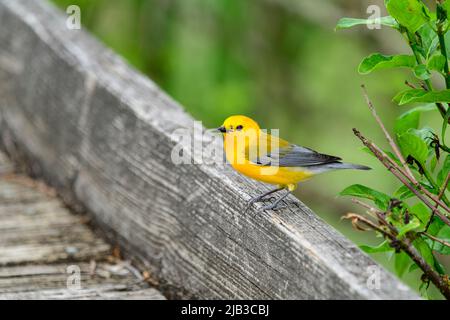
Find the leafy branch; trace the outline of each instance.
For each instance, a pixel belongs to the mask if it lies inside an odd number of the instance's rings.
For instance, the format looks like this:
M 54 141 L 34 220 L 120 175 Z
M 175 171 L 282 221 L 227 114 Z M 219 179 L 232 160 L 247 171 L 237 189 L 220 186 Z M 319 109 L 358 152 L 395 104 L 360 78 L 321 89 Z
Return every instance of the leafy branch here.
M 448 33 L 450 26 L 448 14 L 450 10 L 450 0 L 436 0 L 435 7 L 436 11 L 432 12 L 421 0 L 384 0 L 389 16 L 376 19 L 360 19 L 344 18 L 339 21 L 336 29 L 344 29 L 359 25 L 370 25 L 377 23 L 395 30 L 401 34 L 411 49 L 411 54 L 387 55 L 375 52 L 363 59 L 358 68 L 359 73 L 366 74 L 383 69 L 402 68 L 409 69 L 416 80 L 404 82 L 407 88 L 394 96 L 392 100 L 400 106 L 414 103 L 419 105 L 401 114 L 395 121 L 393 133 L 389 132 L 381 119 L 367 93 L 366 88 L 362 86 L 364 98 L 372 115 L 382 131 L 391 149 L 384 150 L 367 138 L 358 129 L 353 129 L 354 133 L 364 145 L 367 152 L 374 156 L 402 185 L 390 195 L 362 185 L 352 185 L 342 191 L 341 195 L 352 196 L 355 203 L 365 208 L 367 216 L 352 213 L 345 215 L 357 230 L 373 230 L 385 239 L 382 243 L 374 247 L 362 245 L 362 249 L 370 253 L 378 252 L 395 253 L 395 268 L 398 275 L 418 269 L 423 272 L 421 290 L 424 296 L 430 282 L 434 284 L 446 298 L 450 300 L 450 286 L 449 277 L 444 267 L 439 261 L 441 256 L 450 254 L 450 202 L 446 193 L 450 188 L 450 149 L 445 142 L 446 129 L 450 121 L 450 72 L 448 59 L 450 46 Z M 442 119 L 441 129 L 437 132 L 429 126 L 420 127 L 421 114 L 436 110 Z M 353 197 L 364 198 L 373 201 L 374 205 L 367 204 Z M 446 89 L 435 89 L 443 86 L 436 82 L 441 82 Z M 434 73 L 441 77 L 431 77 Z
M 396 178 L 431 210 L 432 214 L 427 221 L 418 222 L 415 224 L 410 221 L 404 221 L 406 216 L 409 212 L 407 204 L 394 198 L 389 198 L 389 205 L 384 204 L 380 206 L 387 208 L 386 211 L 381 211 L 356 199 L 351 199 L 356 203 L 368 209 L 370 213 L 375 214 L 376 222 L 373 222 L 362 216 L 355 214 L 347 214 L 345 218 L 352 219 L 352 223 L 357 229 L 362 230 L 362 228 L 356 223 L 361 222 L 372 229 L 382 234 L 385 238 L 389 239 L 391 246 L 398 252 L 402 250 L 418 265 L 425 275 L 425 279 L 430 280 L 441 292 L 448 299 L 450 299 L 450 284 L 447 280 L 449 276 L 440 274 L 434 270 L 435 259 L 433 255 L 432 264 L 428 264 L 422 257 L 412 244 L 419 239 L 423 240 L 423 236 L 450 248 L 450 243 L 426 232 L 434 218 L 435 215 L 450 228 L 450 219 L 447 217 L 450 212 L 448 207 L 441 199 L 448 185 L 450 178 L 450 172 L 449 172 L 437 196 L 431 193 L 421 184 L 415 178 L 400 152 L 399 148 L 385 128 L 384 124 L 378 116 L 375 108 L 368 96 L 364 86 L 362 86 L 367 103 L 375 119 L 382 129 L 386 138 L 395 154 L 397 154 L 400 160 L 395 160 L 374 143 L 362 135 L 357 129 L 353 129 L 354 133 L 361 141 L 372 153 Z M 392 203 L 395 203 L 395 207 L 403 209 L 403 221 L 388 221 L 386 217 L 391 217 L 393 208 Z M 353 193 L 352 187 L 345 189 L 342 194 L 362 195 Z M 387 197 L 374 196 L 374 199 L 382 202 L 386 201 Z M 403 230 L 404 234 L 400 233 L 398 229 Z M 439 210 L 443 209 L 444 213 Z M 422 227 L 424 231 L 420 231 Z
M 378 224 L 358 214 L 349 213 L 343 217 L 346 219 L 351 219 L 353 226 L 358 229 L 363 231 L 366 230 L 357 223 L 361 223 L 373 230 L 378 232 L 390 241 L 390 246 L 394 248 L 397 251 L 403 250 L 422 270 L 426 276 L 442 293 L 447 299 L 450 299 L 450 285 L 446 279 L 448 278 L 442 276 L 433 269 L 425 260 L 420 253 L 412 244 L 415 239 L 411 233 L 407 233 L 403 239 L 398 239 L 398 231 L 394 228 L 384 228 L 379 224 L 388 225 L 390 224 L 384 219 L 385 213 L 381 213 L 374 208 L 370 207 L 370 211 L 377 212 Z

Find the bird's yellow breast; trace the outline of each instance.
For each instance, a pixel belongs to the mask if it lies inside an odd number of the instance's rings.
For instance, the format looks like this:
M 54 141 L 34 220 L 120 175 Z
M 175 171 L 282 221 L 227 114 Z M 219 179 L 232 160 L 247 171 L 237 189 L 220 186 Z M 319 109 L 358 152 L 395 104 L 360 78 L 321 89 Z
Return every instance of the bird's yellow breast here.
M 266 183 L 280 185 L 285 185 L 296 184 L 301 181 L 305 180 L 311 177 L 313 174 L 307 170 L 302 168 L 288 167 L 282 167 L 264 166 L 256 165 L 250 162 L 243 164 L 231 164 L 235 170 L 253 179 L 261 181 Z
M 301 181 L 305 180 L 312 176 L 313 173 L 304 168 L 298 167 L 288 167 L 264 166 L 256 164 L 248 160 L 246 152 L 246 145 L 242 145 L 240 146 L 230 139 L 225 138 L 224 144 L 227 160 L 235 170 L 253 179 L 267 183 L 285 186 L 290 185 L 294 185 Z

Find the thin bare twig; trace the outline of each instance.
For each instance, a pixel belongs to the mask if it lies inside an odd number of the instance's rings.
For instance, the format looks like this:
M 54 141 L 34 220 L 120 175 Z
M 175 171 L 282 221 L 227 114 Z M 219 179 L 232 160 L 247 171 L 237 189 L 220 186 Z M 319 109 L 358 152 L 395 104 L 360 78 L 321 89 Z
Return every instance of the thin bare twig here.
M 438 238 L 426 232 L 422 232 L 420 233 L 435 241 L 440 243 L 445 246 L 450 247 L 450 243 L 444 240 Z
M 397 230 L 384 219 L 384 215 L 385 213 L 373 207 L 366 203 L 361 201 L 358 199 L 352 198 L 351 201 L 367 209 L 369 213 L 375 213 L 377 218 L 381 220 L 381 222 L 390 228 L 394 235 L 398 234 Z M 431 235 L 424 231 L 420 233 L 424 235 L 435 241 L 440 243 L 448 247 L 450 247 L 450 243 Z M 443 186 L 447 186 L 449 178 L 447 178 L 446 181 Z M 447 176 L 450 177 L 450 174 Z
M 352 202 L 361 206 L 367 209 L 369 214 L 374 218 L 378 218 L 376 213 L 377 209 L 355 198 L 351 198 L 351 200 Z
M 445 193 L 447 187 L 450 179 L 450 172 L 449 172 L 442 186 L 438 195 L 438 199 L 440 200 Z M 433 211 L 429 219 L 425 228 L 425 231 L 427 231 L 432 221 L 435 214 L 434 211 Z M 438 203 L 437 202 L 435 207 L 437 210 L 438 204 Z
M 351 220 L 352 226 L 357 230 L 363 231 L 367 231 L 370 229 L 367 229 L 359 225 L 358 222 L 360 220 L 364 220 L 368 221 L 365 223 L 370 226 L 375 226 L 373 229 L 377 228 L 376 224 L 375 224 L 371 221 L 365 218 L 364 217 L 354 213 L 348 213 L 344 216 L 340 218 L 343 219 L 347 219 Z M 384 234 L 387 231 L 385 231 L 380 228 L 380 232 Z
M 447 300 L 450 300 L 450 287 L 446 280 L 433 269 L 422 257 L 415 247 L 408 241 L 399 241 L 399 246 L 405 253 L 409 255 L 412 260 L 420 267 L 428 279 L 430 279 L 433 284 L 437 287 Z
M 410 176 L 403 171 L 398 165 L 395 161 L 385 154 L 381 149 L 371 142 L 369 141 L 378 152 L 383 156 L 385 160 L 389 162 L 390 165 L 400 173 L 407 179 L 419 190 L 423 193 L 434 202 L 440 206 L 446 211 L 450 213 L 450 208 L 440 199 L 435 195 L 430 192 L 426 189 L 419 183 L 415 180 L 410 179 Z M 379 160 L 381 161 L 380 157 Z M 372 152 L 374 152 L 373 149 Z
M 361 85 L 366 102 L 376 121 L 378 123 L 386 137 L 394 152 L 397 156 L 405 170 L 401 170 L 393 160 L 389 156 L 388 159 L 392 165 L 397 168 L 399 172 L 405 176 L 409 181 L 423 193 L 428 197 L 438 204 L 446 211 L 450 214 L 450 208 L 442 201 L 433 194 L 426 189 L 420 184 L 412 173 L 408 165 L 404 159 L 398 147 L 386 129 L 383 123 L 379 117 L 373 104 L 368 96 L 367 91 L 364 85 Z
M 442 186 L 441 185 L 441 189 L 439 193 L 438 198 L 441 199 L 445 192 L 449 183 L 450 179 L 450 172 L 449 172 Z
M 405 80 L 405 85 L 406 85 L 411 88 L 413 89 L 417 89 L 417 87 L 411 83 L 409 81 Z
M 408 180 L 411 182 L 414 187 L 415 187 L 434 202 L 441 207 L 450 214 L 450 208 L 439 198 L 434 194 L 433 194 L 425 188 L 416 180 L 414 180 L 410 179 L 409 175 L 404 172 L 397 164 L 394 160 L 387 156 L 381 149 L 377 147 L 381 153 L 385 156 L 386 160 L 400 173 Z
M 396 228 L 388 222 L 386 221 L 385 217 L 385 213 L 355 198 L 351 198 L 352 202 L 361 206 L 369 210 L 369 212 L 376 215 L 376 217 L 379 221 L 379 222 L 388 227 L 393 234 L 397 236 L 398 232 Z
M 373 104 L 368 95 L 365 85 L 361 85 L 362 90 L 367 104 L 372 114 L 376 121 L 379 125 L 392 149 L 400 161 L 405 170 L 413 182 L 417 183 L 417 181 L 414 176 L 405 160 L 396 144 L 385 127 L 383 123 L 379 117 Z

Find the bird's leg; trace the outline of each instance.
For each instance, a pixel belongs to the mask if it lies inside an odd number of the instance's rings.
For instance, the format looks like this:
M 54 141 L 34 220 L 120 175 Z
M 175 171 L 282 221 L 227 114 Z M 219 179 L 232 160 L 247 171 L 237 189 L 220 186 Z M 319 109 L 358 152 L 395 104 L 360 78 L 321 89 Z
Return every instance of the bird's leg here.
M 291 191 L 289 189 L 287 193 L 282 196 L 278 198 L 275 202 L 269 205 L 263 207 L 258 210 L 259 211 L 271 210 L 275 210 L 279 209 L 278 204 L 289 195 L 291 194 Z
M 244 212 L 244 213 L 247 212 L 250 207 L 255 203 L 259 202 L 265 197 L 271 194 L 275 193 L 284 189 L 284 187 L 281 187 L 274 189 L 267 192 L 263 194 L 257 196 L 249 200 L 246 208 Z

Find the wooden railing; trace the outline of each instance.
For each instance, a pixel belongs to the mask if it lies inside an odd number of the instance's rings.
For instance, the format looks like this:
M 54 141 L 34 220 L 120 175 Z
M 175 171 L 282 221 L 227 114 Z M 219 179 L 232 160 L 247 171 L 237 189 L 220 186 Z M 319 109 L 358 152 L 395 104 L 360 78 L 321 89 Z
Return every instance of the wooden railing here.
M 171 151 L 177 143 L 171 132 L 179 128 L 192 129 L 193 119 L 150 80 L 129 66 L 119 57 L 82 30 L 71 30 L 66 27 L 67 16 L 45 1 L 27 0 L 0 0 L 0 126 L 3 149 L 19 162 L 27 161 L 31 171 L 55 187 L 69 205 L 85 208 L 112 241 L 119 243 L 128 256 L 134 258 L 156 280 L 166 296 L 190 298 L 359 299 L 408 299 L 419 297 L 318 217 L 295 197 L 289 197 L 286 209 L 258 213 L 253 209 L 244 215 L 243 209 L 248 199 L 267 188 L 234 173 L 228 166 L 206 165 L 175 165 L 171 160 Z

